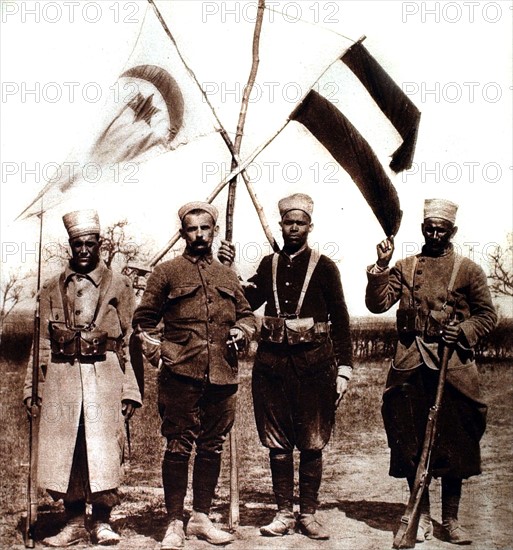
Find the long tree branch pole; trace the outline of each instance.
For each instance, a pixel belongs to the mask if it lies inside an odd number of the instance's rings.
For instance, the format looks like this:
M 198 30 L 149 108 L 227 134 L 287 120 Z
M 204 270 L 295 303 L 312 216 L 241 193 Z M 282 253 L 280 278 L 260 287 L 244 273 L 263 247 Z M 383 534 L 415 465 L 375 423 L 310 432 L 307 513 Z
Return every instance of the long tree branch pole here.
M 259 0 L 253 38 L 252 51 L 252 63 L 250 73 L 243 94 L 232 155 L 232 170 L 238 166 L 238 157 L 240 152 L 250 95 L 254 86 L 259 64 L 259 45 L 265 5 L 265 0 Z M 230 495 L 229 518 L 229 528 L 233 530 L 239 525 L 240 518 L 239 505 L 239 487 L 236 425 L 234 424 L 229 434 L 230 456 Z M 233 241 L 233 225 L 237 182 L 238 176 L 235 176 L 229 184 L 226 212 L 226 226 L 225 237 L 227 241 Z
M 235 146 L 219 118 L 210 100 L 201 85 L 195 74 L 184 59 L 172 34 L 157 6 L 153 0 L 147 0 L 151 4 L 157 17 L 168 37 L 176 48 L 177 53 L 189 74 L 200 90 L 206 103 L 210 109 L 218 125 L 220 134 L 232 156 L 232 167 L 240 162 L 238 156 L 240 149 L 240 143 L 238 150 Z M 279 251 L 279 246 L 273 236 L 262 207 L 259 202 L 253 187 L 245 171 L 241 173 L 265 234 L 274 251 Z M 257 17 L 261 10 L 259 6 Z
M 242 161 L 236 155 L 235 157 L 238 163 L 238 167 L 223 178 L 206 200 L 211 203 L 220 192 L 237 174 L 242 173 L 242 177 L 246 181 L 247 177 L 244 171 L 271 142 L 286 128 L 292 117 L 292 113 L 273 134 L 256 148 Z M 146 265 L 130 265 L 129 267 L 137 271 L 141 274 L 151 272 L 152 268 L 161 260 L 178 241 L 180 236 L 177 231 L 160 251 L 154 255 Z M 177 47 L 177 51 L 185 66 L 199 87 L 205 98 L 206 103 L 209 105 L 215 118 L 221 128 L 220 132 L 231 153 L 233 149 L 233 144 L 220 122 L 207 96 L 204 92 L 194 74 L 183 59 Z M 346 49 L 343 50 L 325 69 L 305 93 L 298 104 L 297 109 L 311 90 L 315 84 L 333 65 L 339 61 Z M 147 0 L 154 8 L 156 14 L 166 33 L 176 47 L 176 43 L 153 0 Z M 249 193 L 254 203 L 258 201 L 254 191 L 250 191 L 251 185 L 248 179 L 247 185 Z M 262 222 L 263 210 L 261 205 L 256 209 Z M 273 237 L 271 243 L 274 250 L 278 251 L 279 247 Z M 267 231 L 266 234 L 269 238 Z

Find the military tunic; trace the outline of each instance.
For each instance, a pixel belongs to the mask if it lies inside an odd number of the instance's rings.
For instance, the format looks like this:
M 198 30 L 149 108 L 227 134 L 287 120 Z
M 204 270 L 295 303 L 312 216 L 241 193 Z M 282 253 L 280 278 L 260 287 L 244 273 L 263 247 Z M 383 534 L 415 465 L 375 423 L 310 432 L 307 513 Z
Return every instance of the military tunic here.
M 162 364 L 159 375 L 159 410 L 162 420 L 162 435 L 168 439 L 168 451 L 189 454 L 202 429 L 209 436 L 201 439 L 201 444 L 216 452 L 220 452 L 224 440 L 234 422 L 236 385 L 239 381 L 237 354 L 227 346 L 230 328 L 235 327 L 242 329 L 249 342 L 255 329 L 255 319 L 234 271 L 220 263 L 211 256 L 193 256 L 186 252 L 181 256 L 158 265 L 150 276 L 140 304 L 134 314 L 133 327 L 152 334 L 161 320 L 165 323 L 160 350 Z M 208 388 L 208 393 L 222 392 L 224 396 L 214 415 L 201 415 L 200 410 L 203 405 L 199 401 Z M 207 422 L 210 429 L 204 429 Z
M 486 406 L 480 394 L 478 371 L 474 358 L 474 347 L 480 338 L 489 333 L 495 326 L 497 319 L 484 271 L 469 258 L 462 258 L 455 279 L 452 292 L 448 292 L 456 256 L 452 244 L 442 256 L 432 257 L 424 250 L 416 256 L 400 260 L 391 269 L 377 270 L 371 265 L 367 271 L 366 305 L 371 312 L 380 313 L 386 311 L 399 301 L 399 312 L 409 310 L 415 312 L 415 320 L 411 322 L 411 330 L 401 332 L 387 381 L 382 410 L 391 453 L 390 474 L 397 477 L 414 475 L 421 449 L 428 410 L 434 401 L 439 363 L 440 337 L 427 328 L 434 325 L 433 318 L 448 321 L 454 314 L 460 322 L 462 334 L 449 361 L 446 390 L 440 418 L 440 433 L 432 463 L 433 474 L 465 478 L 480 473 L 480 455 L 479 442 L 486 425 Z
M 348 312 L 345 302 L 338 268 L 328 257 L 321 255 L 311 277 L 299 315 L 300 319 L 312 317 L 315 322 L 330 322 L 331 335 L 320 342 L 291 345 L 286 341 L 276 343 L 260 341 L 253 371 L 253 394 L 256 422 L 262 444 L 268 448 L 290 450 L 296 447 L 301 450 L 321 450 L 329 440 L 333 424 L 335 408 L 337 365 L 352 366 L 352 352 Z M 312 250 L 307 248 L 292 258 L 282 251 L 279 256 L 277 268 L 277 288 L 280 310 L 285 315 L 295 314 Z M 273 292 L 272 262 L 273 254 L 263 259 L 244 292 L 253 310 L 265 303 L 265 315 L 274 317 L 278 315 Z
M 120 342 L 119 352 L 107 351 L 104 360 L 64 360 L 51 353 L 49 327 L 51 321 L 63 322 L 65 318 L 64 306 L 60 286 L 63 279 L 69 310 L 69 318 L 75 326 L 85 326 L 92 322 L 100 294 L 100 286 L 108 268 L 101 262 L 94 270 L 87 274 L 78 274 L 68 267 L 63 274 L 52 279 L 42 287 L 40 297 L 41 326 L 39 395 L 42 399 L 41 418 L 39 435 L 38 480 L 39 486 L 64 495 L 73 485 L 70 475 L 81 418 L 84 428 L 90 491 L 94 493 L 117 488 L 120 482 L 120 469 L 124 440 L 124 418 L 121 411 L 123 399 L 141 405 L 141 395 L 127 353 L 127 335 L 134 306 L 133 292 L 129 279 L 114 272 L 97 311 L 95 323 L 96 328 L 107 332 L 109 338 Z M 30 398 L 32 386 L 32 364 L 30 360 L 25 383 L 24 399 Z

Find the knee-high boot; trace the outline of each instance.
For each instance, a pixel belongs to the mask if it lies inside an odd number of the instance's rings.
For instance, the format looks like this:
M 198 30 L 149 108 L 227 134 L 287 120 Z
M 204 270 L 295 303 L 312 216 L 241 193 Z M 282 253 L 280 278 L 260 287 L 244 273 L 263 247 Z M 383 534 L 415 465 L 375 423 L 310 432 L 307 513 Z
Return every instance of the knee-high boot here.
M 195 458 L 193 473 L 193 508 L 194 510 L 208 515 L 215 492 L 220 471 L 221 461 L 221 455 L 218 453 L 199 451 Z
M 309 450 L 300 452 L 299 478 L 300 498 L 300 514 L 314 514 L 318 507 L 318 495 L 322 477 L 322 451 L 318 450 L 313 451 Z
M 162 474 L 165 502 L 169 520 L 177 519 L 183 521 L 184 501 L 187 489 L 188 479 L 188 464 L 189 456 L 166 451 L 162 464 Z
M 270 451 L 270 463 L 272 478 L 273 489 L 277 506 L 279 511 L 293 512 L 294 476 L 294 468 L 292 451 L 287 451 L 272 449 Z

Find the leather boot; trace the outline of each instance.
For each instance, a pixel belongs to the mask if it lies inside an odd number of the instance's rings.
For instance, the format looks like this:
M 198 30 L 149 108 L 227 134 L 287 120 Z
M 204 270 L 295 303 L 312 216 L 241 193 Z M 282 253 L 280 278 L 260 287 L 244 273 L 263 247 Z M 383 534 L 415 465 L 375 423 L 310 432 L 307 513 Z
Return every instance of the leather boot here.
M 54 536 L 45 538 L 42 542 L 47 546 L 54 547 L 66 547 L 74 545 L 87 539 L 87 532 L 85 529 L 83 521 L 84 520 L 83 516 L 75 516 L 74 518 L 70 519 L 66 525 Z
M 117 544 L 120 540 L 120 536 L 111 528 L 110 521 L 111 508 L 112 507 L 98 504 L 93 504 L 92 509 L 92 518 L 93 526 L 91 530 L 91 539 L 93 543 L 106 546 Z
M 293 508 L 294 480 L 294 467 L 292 451 L 286 451 L 275 449 L 271 449 L 269 454 L 273 489 L 278 509 L 281 511 L 288 511 L 292 512 Z
M 185 535 L 183 527 L 183 521 L 178 519 L 174 519 L 169 522 L 163 541 L 160 546 L 160 550 L 177 550 L 181 549 L 184 545 Z
M 282 510 L 277 513 L 271 523 L 260 528 L 260 533 L 265 536 L 283 536 L 289 534 L 293 534 L 294 532 L 296 521 L 293 511 Z
M 188 482 L 188 456 L 166 451 L 162 464 L 162 474 L 164 493 L 165 504 L 169 519 L 183 519 L 183 508 Z
M 219 453 L 207 452 L 203 450 L 199 450 L 196 455 L 194 463 L 193 474 L 193 510 L 200 512 L 208 516 L 217 484 L 220 471 L 221 461 L 221 456 Z
M 317 518 L 316 514 L 300 514 L 298 525 L 301 533 L 312 539 L 323 540 L 327 540 L 331 537 L 324 529 L 322 525 Z
M 458 478 L 448 478 L 442 477 L 442 524 L 447 540 L 454 544 L 466 545 L 471 543 L 472 541 L 468 533 L 459 523 L 458 519 L 459 505 L 461 497 L 462 480 Z
M 308 450 L 300 452 L 299 479 L 300 503 L 300 514 L 310 516 L 314 515 L 318 507 L 318 495 L 322 477 L 322 451 L 318 450 Z
M 86 506 L 85 500 L 71 501 L 64 500 L 64 505 L 66 516 L 66 523 L 59 533 L 51 537 L 46 537 L 42 542 L 46 545 L 52 547 L 67 547 L 78 543 L 89 537 L 84 525 Z
M 206 514 L 193 510 L 191 517 L 187 525 L 187 537 L 190 538 L 196 537 L 205 540 L 211 544 L 216 545 L 223 545 L 232 542 L 234 539 L 233 535 L 215 527 Z

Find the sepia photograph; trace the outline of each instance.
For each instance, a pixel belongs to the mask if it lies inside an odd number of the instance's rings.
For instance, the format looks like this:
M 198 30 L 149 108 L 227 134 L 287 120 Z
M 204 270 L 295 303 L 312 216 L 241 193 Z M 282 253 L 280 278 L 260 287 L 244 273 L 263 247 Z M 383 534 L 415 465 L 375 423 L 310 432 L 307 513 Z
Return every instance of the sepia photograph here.
M 5 548 L 118 548 L 122 550 L 205 550 L 216 547 L 238 550 L 381 550 L 389 548 L 504 550 L 513 548 L 513 138 L 512 1 L 295 0 L 0 0 L 0 246 L 0 307 L 1 447 L 0 547 Z

